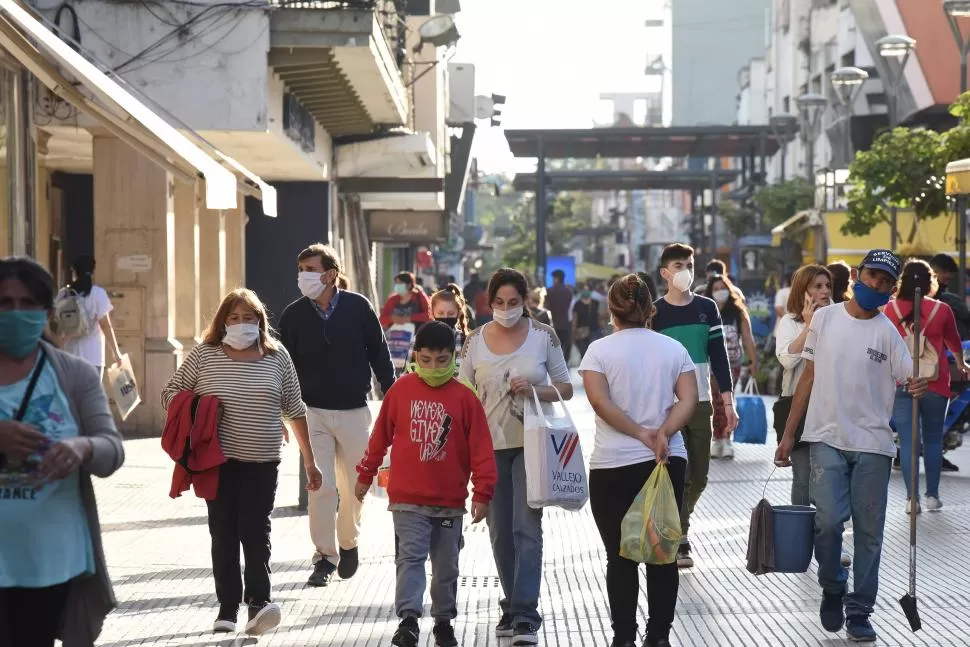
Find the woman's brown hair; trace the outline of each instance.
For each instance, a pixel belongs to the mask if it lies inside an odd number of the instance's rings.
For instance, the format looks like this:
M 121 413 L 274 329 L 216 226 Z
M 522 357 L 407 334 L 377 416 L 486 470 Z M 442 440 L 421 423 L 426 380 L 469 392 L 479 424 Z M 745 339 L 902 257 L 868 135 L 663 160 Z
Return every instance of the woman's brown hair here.
M 610 288 L 608 295 L 608 308 L 613 318 L 617 323 L 632 327 L 646 327 L 655 313 L 655 308 L 650 290 L 646 283 L 635 274 L 629 274 L 614 282 Z
M 804 300 L 808 290 L 820 274 L 829 278 L 831 284 L 833 280 L 832 272 L 824 266 L 814 264 L 801 267 L 794 274 L 791 281 L 791 289 L 786 306 L 787 313 L 792 314 L 797 322 L 804 322 L 802 315 L 804 307 Z
M 227 319 L 237 304 L 241 302 L 257 315 L 260 332 L 260 345 L 266 352 L 275 353 L 280 348 L 270 332 L 265 306 L 253 291 L 245 288 L 238 288 L 229 292 L 224 298 L 203 336 L 203 343 L 212 346 L 218 346 L 222 345 L 225 332 Z
M 744 319 L 748 319 L 748 314 L 747 309 L 739 291 L 728 276 L 725 274 L 714 273 L 709 276 L 703 294 L 707 297 L 713 300 L 714 284 L 719 281 L 722 282 L 730 294 L 728 301 L 724 306 L 718 306 L 721 310 L 725 307 L 732 306 L 737 309 Z
M 455 303 L 458 311 L 458 322 L 457 327 L 463 336 L 467 336 L 469 332 L 468 326 L 466 304 L 461 288 L 453 282 L 442 289 L 434 293 L 431 298 L 431 309 L 433 313 L 436 302 L 443 301 Z
M 851 268 L 845 261 L 839 260 L 827 265 L 832 281 L 832 299 L 833 303 L 840 303 L 852 299 L 851 280 Z
M 505 285 L 510 285 L 517 291 L 522 300 L 523 313 L 523 317 L 527 318 L 531 318 L 531 311 L 528 305 L 528 283 L 524 274 L 517 270 L 506 267 L 498 270 L 493 274 L 489 282 L 487 289 L 489 300 L 489 307 L 495 301 L 498 290 Z

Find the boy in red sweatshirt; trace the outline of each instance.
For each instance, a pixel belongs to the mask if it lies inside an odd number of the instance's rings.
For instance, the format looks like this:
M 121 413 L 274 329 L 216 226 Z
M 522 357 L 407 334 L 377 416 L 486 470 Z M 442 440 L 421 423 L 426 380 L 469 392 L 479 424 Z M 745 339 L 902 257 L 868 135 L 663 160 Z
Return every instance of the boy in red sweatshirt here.
M 400 647 L 417 647 L 420 633 L 417 619 L 422 615 L 425 586 L 425 564 L 430 553 L 432 565 L 431 597 L 436 647 L 458 647 L 451 621 L 458 615 L 456 606 L 459 552 L 469 479 L 473 486 L 471 513 L 473 524 L 485 518 L 497 478 L 491 437 L 484 410 L 475 393 L 455 378 L 455 331 L 442 322 L 432 321 L 419 328 L 415 338 L 416 372 L 399 378 L 385 396 L 364 457 L 358 466 L 357 498 L 362 502 L 390 446 L 392 454 L 390 478 L 388 486 L 389 509 L 393 514 L 397 550 L 395 610 L 401 622 L 390 644 Z

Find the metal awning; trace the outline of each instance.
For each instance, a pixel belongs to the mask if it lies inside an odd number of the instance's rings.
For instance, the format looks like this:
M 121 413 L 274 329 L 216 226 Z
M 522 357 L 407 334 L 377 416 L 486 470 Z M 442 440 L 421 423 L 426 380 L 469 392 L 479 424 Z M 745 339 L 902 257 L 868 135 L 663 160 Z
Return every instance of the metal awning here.
M 719 169 L 706 171 L 683 170 L 667 171 L 627 170 L 614 171 L 606 170 L 574 171 L 546 171 L 547 188 L 559 191 L 613 191 L 657 189 L 664 190 L 681 190 L 704 189 L 731 183 L 737 179 L 741 172 L 733 169 Z M 536 187 L 536 173 L 523 174 L 515 174 L 513 185 L 517 191 L 534 191 Z
M 822 214 L 816 209 L 809 209 L 798 212 L 794 215 L 775 227 L 771 230 L 772 242 L 773 245 L 780 245 L 781 240 L 792 235 L 813 227 L 824 226 L 824 220 Z
M 243 191 L 263 200 L 263 208 L 267 215 L 276 216 L 275 190 L 239 164 L 207 144 L 195 133 L 184 134 L 92 63 L 93 57 L 81 53 L 51 31 L 39 17 L 13 0 L 0 0 L 0 44 L 5 49 L 55 94 L 97 119 L 104 128 L 180 179 L 193 182 L 200 176 L 205 179 L 206 205 L 208 209 L 232 209 L 237 207 L 237 192 Z M 75 81 L 68 79 L 57 68 L 68 71 Z M 88 97 L 78 86 L 83 87 L 95 97 Z
M 946 167 L 946 191 L 947 195 L 963 195 L 970 194 L 970 158 L 948 163 Z
M 543 143 L 543 154 L 550 159 L 579 158 L 591 159 L 600 158 L 673 157 L 728 158 L 756 155 L 772 156 L 779 150 L 779 143 L 770 125 L 736 126 L 725 126 L 610 128 L 517 130 L 506 130 L 505 135 L 514 157 L 534 158 L 539 156 L 539 140 Z

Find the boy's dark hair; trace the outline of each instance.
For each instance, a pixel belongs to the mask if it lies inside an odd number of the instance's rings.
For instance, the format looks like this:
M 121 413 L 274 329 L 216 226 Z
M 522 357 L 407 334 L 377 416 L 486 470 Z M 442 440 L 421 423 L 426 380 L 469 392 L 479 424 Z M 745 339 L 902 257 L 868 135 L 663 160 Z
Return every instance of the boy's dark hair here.
M 955 274 L 959 274 L 959 267 L 955 260 L 947 254 L 941 253 L 932 257 L 930 264 L 933 269 Z
M 414 348 L 415 351 L 426 350 L 436 351 L 443 350 L 454 352 L 456 345 L 455 330 L 442 322 L 438 321 L 429 321 L 421 326 L 418 330 L 415 337 Z
M 552 278 L 558 280 L 559 283 L 563 283 L 565 278 L 565 273 L 560 269 L 555 269 L 551 274 Z
M 678 243 L 673 243 L 668 245 L 663 249 L 660 260 L 660 268 L 666 267 L 671 261 L 686 260 L 694 255 L 694 249 L 689 245 Z

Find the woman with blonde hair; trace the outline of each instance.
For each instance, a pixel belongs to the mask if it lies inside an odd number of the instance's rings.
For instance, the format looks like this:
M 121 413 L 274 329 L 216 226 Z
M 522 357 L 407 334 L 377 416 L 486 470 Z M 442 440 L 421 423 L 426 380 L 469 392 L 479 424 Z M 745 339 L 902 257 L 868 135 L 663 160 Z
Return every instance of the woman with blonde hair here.
M 430 298 L 431 310 L 431 319 L 445 323 L 455 331 L 456 341 L 456 361 L 455 376 L 459 372 L 461 351 L 465 339 L 469 333 L 469 326 L 466 305 L 461 288 L 456 284 L 452 283 L 434 293 Z M 412 339 L 407 356 L 406 372 L 413 372 L 414 368 L 415 335 Z
M 215 586 L 220 608 L 213 631 L 234 632 L 240 603 L 248 604 L 247 634 L 259 635 L 280 625 L 281 608 L 271 601 L 270 566 L 270 534 L 282 445 L 286 434 L 281 415 L 289 420 L 303 456 L 310 491 L 321 487 L 321 474 L 315 465 L 306 422 L 306 412 L 296 371 L 287 350 L 270 335 L 265 308 L 255 293 L 247 289 L 235 289 L 226 295 L 199 345 L 192 349 L 164 389 L 161 398 L 166 409 L 178 393 L 188 391 L 200 396 L 217 396 L 223 410 L 218 425 L 219 442 L 227 461 L 220 467 L 217 498 L 207 501 Z M 245 557 L 245 591 L 240 576 L 239 563 L 240 543 Z
M 549 310 L 543 307 L 546 294 L 546 289 L 543 287 L 537 287 L 530 290 L 528 301 L 528 305 L 532 313 L 534 319 L 539 322 L 549 326 L 553 325 L 551 314 Z
M 781 396 L 774 406 L 774 425 L 780 443 L 790 412 L 794 391 L 807 362 L 802 355 L 813 316 L 816 310 L 832 303 L 832 275 L 829 269 L 820 265 L 807 265 L 796 271 L 792 279 L 791 290 L 786 306 L 787 312 L 779 321 L 775 332 L 776 340 L 776 355 L 783 369 L 783 376 Z M 809 478 L 810 474 L 809 445 L 800 441 L 804 420 L 801 420 L 796 432 L 796 442 L 791 455 L 793 474 L 791 501 L 793 505 L 809 506 Z

